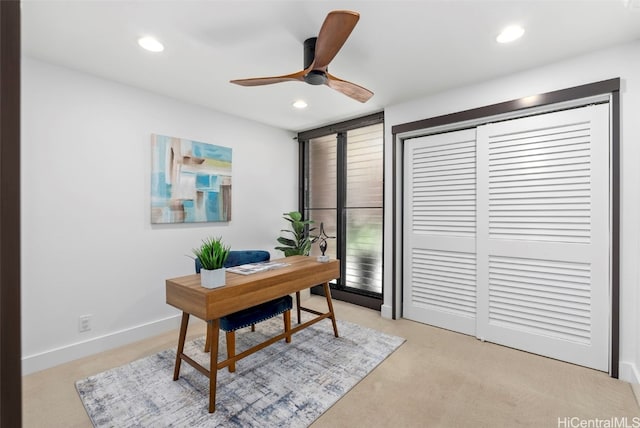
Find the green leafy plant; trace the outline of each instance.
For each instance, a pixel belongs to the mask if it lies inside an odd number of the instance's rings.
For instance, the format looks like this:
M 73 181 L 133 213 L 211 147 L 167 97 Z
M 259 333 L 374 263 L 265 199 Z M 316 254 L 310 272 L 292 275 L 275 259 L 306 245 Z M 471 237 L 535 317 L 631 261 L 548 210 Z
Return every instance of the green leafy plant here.
M 211 237 L 203 239 L 202 244 L 199 248 L 195 248 L 192 250 L 194 255 L 199 259 L 203 269 L 210 270 L 214 270 L 222 268 L 229 254 L 230 246 L 225 246 L 221 238 L 216 238 Z
M 283 218 L 289 222 L 291 227 L 290 229 L 282 229 L 281 232 L 286 232 L 286 235 L 278 237 L 277 240 L 281 245 L 274 248 L 284 252 L 285 257 L 296 255 L 309 255 L 312 243 L 317 239 L 309 233 L 316 229 L 308 226 L 315 222 L 311 220 L 302 220 L 302 213 L 295 211 L 283 214 Z

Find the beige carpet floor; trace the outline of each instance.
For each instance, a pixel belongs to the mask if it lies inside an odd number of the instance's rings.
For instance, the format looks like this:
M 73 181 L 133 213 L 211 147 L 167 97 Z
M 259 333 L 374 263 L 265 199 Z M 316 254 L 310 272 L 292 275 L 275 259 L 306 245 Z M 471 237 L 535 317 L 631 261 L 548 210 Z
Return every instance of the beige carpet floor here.
M 640 410 L 629 384 L 612 378 L 604 373 L 492 344 L 481 342 L 471 337 L 405 320 L 392 321 L 381 318 L 378 312 L 341 302 L 334 302 L 338 318 L 406 338 L 407 342 L 402 346 L 315 422 L 312 428 L 363 427 L 552 427 L 594 426 L 625 422 L 629 426 L 640 426 Z M 176 345 L 177 330 L 153 338 L 26 376 L 23 380 L 23 427 L 92 427 L 74 387 L 74 381 Z M 304 304 L 324 311 L 325 303 L 323 298 L 313 296 Z M 204 323 L 196 321 L 190 324 L 190 338 L 204 333 Z

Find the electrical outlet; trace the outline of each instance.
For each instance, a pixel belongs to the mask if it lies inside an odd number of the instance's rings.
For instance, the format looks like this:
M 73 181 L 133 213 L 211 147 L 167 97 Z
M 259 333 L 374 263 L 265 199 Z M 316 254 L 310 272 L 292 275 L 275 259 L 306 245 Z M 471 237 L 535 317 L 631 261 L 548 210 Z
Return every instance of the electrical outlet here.
M 91 325 L 91 321 L 92 315 L 84 315 L 79 317 L 79 320 L 78 329 L 80 333 L 90 331 L 92 327 Z

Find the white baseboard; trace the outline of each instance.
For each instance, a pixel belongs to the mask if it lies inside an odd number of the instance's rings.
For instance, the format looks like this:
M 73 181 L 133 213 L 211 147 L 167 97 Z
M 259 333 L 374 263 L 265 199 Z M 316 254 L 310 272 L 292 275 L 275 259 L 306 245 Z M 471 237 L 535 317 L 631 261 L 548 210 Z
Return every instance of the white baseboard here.
M 619 379 L 630 383 L 633 392 L 637 402 L 640 406 L 640 372 L 637 367 L 634 363 L 624 362 L 619 362 Z
M 386 319 L 392 319 L 393 315 L 392 306 L 390 305 L 383 304 L 381 307 L 381 316 Z
M 22 358 L 22 376 L 26 375 L 94 354 L 112 349 L 157 335 L 173 329 L 179 328 L 181 316 L 176 315 L 167 318 L 136 326 L 68 345 L 31 355 Z
M 634 363 L 624 361 L 620 361 L 619 366 L 619 379 L 628 382 L 632 384 L 640 384 L 640 372 Z
M 619 362 L 619 379 L 630 383 L 631 387 L 636 399 L 636 401 L 640 406 L 640 372 L 634 363 L 626 362 Z
M 136 326 L 79 342 L 52 349 L 39 353 L 22 357 L 22 376 L 26 375 L 62 364 L 81 358 L 122 346 L 179 328 L 181 315 L 179 314 L 167 318 Z M 309 289 L 301 291 L 301 301 L 311 298 Z

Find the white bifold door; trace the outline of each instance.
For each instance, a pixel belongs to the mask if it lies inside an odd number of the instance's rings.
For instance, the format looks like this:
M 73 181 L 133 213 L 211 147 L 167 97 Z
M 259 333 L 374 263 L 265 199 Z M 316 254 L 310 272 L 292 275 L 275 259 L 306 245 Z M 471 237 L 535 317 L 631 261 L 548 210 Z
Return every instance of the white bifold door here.
M 404 140 L 404 216 L 403 317 L 475 336 L 481 339 L 604 371 L 609 369 L 610 294 L 609 171 L 609 104 L 600 104 L 580 108 L 493 123 L 475 128 Z

